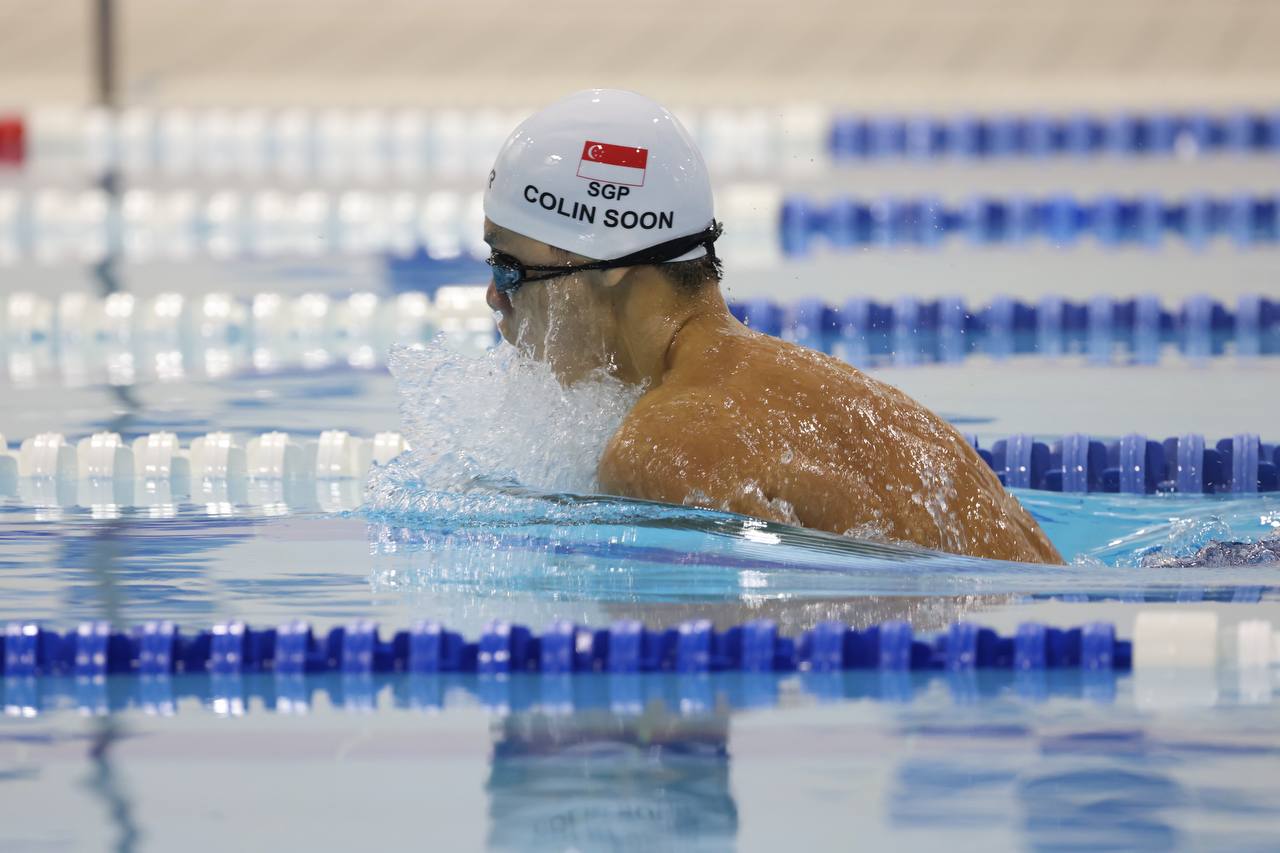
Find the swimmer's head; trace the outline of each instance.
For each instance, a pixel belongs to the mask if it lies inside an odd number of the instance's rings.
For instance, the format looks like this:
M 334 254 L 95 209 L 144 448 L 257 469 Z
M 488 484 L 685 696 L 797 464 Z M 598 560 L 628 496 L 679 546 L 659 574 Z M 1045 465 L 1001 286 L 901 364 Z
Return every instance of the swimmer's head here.
M 594 367 L 617 367 L 619 326 L 635 320 L 636 299 L 628 298 L 636 288 L 668 290 L 675 296 L 692 294 L 719 281 L 720 269 L 713 245 L 720 229 L 715 221 L 710 181 L 700 153 L 679 120 L 657 103 L 631 92 L 597 89 L 573 94 L 526 119 L 506 141 L 489 176 L 484 199 L 485 237 L 492 249 L 489 303 L 502 317 L 499 324 L 505 339 L 552 363 L 567 378 Z

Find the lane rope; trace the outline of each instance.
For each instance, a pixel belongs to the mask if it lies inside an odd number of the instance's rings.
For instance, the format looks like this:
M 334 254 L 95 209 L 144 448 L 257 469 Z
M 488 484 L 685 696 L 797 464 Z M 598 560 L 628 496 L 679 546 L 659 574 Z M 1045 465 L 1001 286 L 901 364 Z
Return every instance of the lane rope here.
M 364 480 L 372 464 L 385 465 L 410 447 L 401 434 L 387 431 L 366 439 L 341 429 L 322 431 L 317 438 L 284 431 L 271 431 L 247 438 L 225 431 L 208 432 L 183 443 L 175 432 L 155 432 L 128 439 L 115 432 L 101 432 L 73 441 L 61 433 L 47 432 L 25 439 L 11 452 L 0 434 L 0 493 L 41 486 L 84 484 L 105 503 L 115 494 L 131 496 L 134 481 L 168 482 L 171 496 L 190 494 L 192 484 L 262 482 Z M 1241 432 L 1214 442 L 1195 432 L 1156 440 L 1137 432 L 1106 441 L 1078 432 L 1047 442 L 1027 433 L 1014 434 L 983 447 L 974 434 L 966 437 L 1006 487 L 1063 492 L 1222 494 L 1251 494 L 1280 491 L 1280 444 L 1264 443 L 1257 433 Z
M 839 250 L 859 250 L 874 246 L 933 246 L 957 235 L 982 245 L 1014 244 L 1036 239 L 1064 248 L 1090 236 L 1107 247 L 1156 246 L 1166 238 L 1179 239 L 1198 247 L 1223 236 L 1243 247 L 1280 243 L 1280 194 L 1273 192 L 1216 197 L 1198 193 L 1179 198 L 1148 195 L 1126 197 L 1109 195 L 1083 200 L 1069 195 L 1034 197 L 979 196 L 959 205 L 933 197 L 893 197 L 877 200 L 843 197 L 821 200 L 795 194 L 783 200 L 779 216 L 781 247 L 785 255 L 804 256 L 818 243 Z
M 673 628 L 650 629 L 635 621 L 620 621 L 605 629 L 556 621 L 540 633 L 518 624 L 492 621 L 474 641 L 429 620 L 382 638 L 374 622 L 357 621 L 322 634 L 300 621 L 258 631 L 234 620 L 188 635 L 170 621 L 150 621 L 128 631 L 115 631 L 105 622 L 87 622 L 63 634 L 32 622 L 9 622 L 3 637 L 4 677 L 275 673 L 279 674 L 472 673 L 483 675 L 612 673 L 831 672 L 856 669 L 965 671 L 979 669 L 1031 670 L 1070 669 L 1126 671 L 1131 667 L 1132 643 L 1117 639 L 1113 624 L 1098 622 L 1067 630 L 1026 622 L 1010 637 L 966 621 L 955 623 L 931 641 L 916 637 L 907 622 L 888 622 L 859 631 L 841 622 L 823 622 L 798 637 L 782 637 L 773 621 L 760 620 L 717 631 L 709 620 L 693 620 Z

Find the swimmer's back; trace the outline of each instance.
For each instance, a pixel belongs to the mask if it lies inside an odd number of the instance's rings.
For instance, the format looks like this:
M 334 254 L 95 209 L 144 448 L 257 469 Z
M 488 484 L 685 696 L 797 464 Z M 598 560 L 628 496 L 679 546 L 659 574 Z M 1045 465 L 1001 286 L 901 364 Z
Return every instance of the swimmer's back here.
M 1059 555 L 1024 508 L 1014 499 L 956 430 L 898 390 L 869 377 L 837 359 L 745 329 L 727 316 L 701 316 L 690 321 L 675 340 L 661 384 L 642 397 L 611 441 L 600 463 L 600 481 L 606 491 L 647 499 L 714 507 L 837 533 L 915 543 L 933 549 L 998 559 L 1061 563 Z

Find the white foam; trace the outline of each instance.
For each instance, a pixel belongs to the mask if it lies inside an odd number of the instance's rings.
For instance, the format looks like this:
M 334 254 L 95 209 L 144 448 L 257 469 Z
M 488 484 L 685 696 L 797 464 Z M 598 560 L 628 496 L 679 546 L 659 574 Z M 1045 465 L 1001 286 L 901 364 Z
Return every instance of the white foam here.
M 539 492 L 586 494 L 598 492 L 597 465 L 605 446 L 641 393 L 601 371 L 567 387 L 561 386 L 547 364 L 523 357 L 506 344 L 475 357 L 454 352 L 439 339 L 429 344 L 392 348 L 389 365 L 399 387 L 403 435 L 412 449 L 386 468 L 375 468 L 369 483 L 369 504 L 376 508 L 403 508 L 420 503 L 407 493 L 467 492 L 515 485 Z

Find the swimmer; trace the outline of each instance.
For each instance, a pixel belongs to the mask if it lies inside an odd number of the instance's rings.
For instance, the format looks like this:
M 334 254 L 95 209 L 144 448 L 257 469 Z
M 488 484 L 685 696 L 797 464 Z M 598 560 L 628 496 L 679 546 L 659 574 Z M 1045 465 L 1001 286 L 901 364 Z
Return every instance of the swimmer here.
M 847 535 L 913 544 L 952 553 L 1023 562 L 1062 563 L 1061 557 L 1037 524 L 958 431 L 907 395 L 834 358 L 748 329 L 731 316 L 720 290 L 721 266 L 713 248 L 721 228 L 714 218 L 710 183 L 705 164 L 686 130 L 668 110 L 638 94 L 613 90 L 590 90 L 567 97 L 525 120 L 504 144 L 486 184 L 484 237 L 491 249 L 489 299 L 504 339 L 548 364 L 566 384 L 601 370 L 646 389 L 609 443 L 598 465 L 598 482 L 607 493 L 670 503 L 702 506 Z

